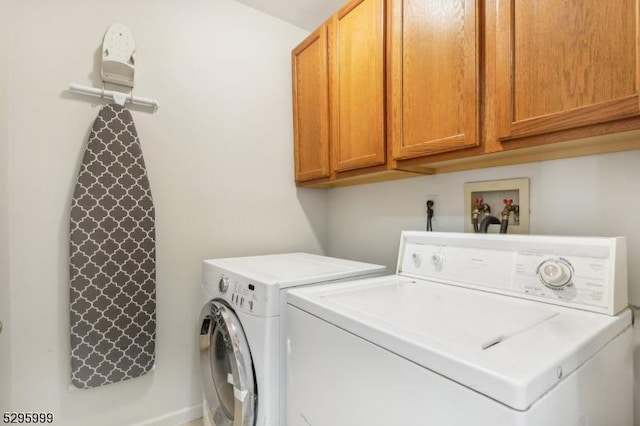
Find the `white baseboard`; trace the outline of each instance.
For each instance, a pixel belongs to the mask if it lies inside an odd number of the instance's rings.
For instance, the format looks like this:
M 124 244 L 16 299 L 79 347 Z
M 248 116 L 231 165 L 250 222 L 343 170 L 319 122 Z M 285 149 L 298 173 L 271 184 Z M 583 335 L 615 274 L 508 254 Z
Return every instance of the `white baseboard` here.
M 160 416 L 146 420 L 142 422 L 136 423 L 131 426 L 177 426 L 202 417 L 203 412 L 201 403 L 196 405 L 179 410 Z

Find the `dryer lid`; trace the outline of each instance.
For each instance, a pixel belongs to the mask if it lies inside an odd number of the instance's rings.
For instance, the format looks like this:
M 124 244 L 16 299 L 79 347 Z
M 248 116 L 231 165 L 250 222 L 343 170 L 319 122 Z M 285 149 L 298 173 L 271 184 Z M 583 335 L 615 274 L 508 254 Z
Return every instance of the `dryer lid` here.
M 437 283 L 396 276 L 377 278 L 342 284 L 292 290 L 287 297 L 289 303 L 427 368 L 516 409 L 525 410 L 541 396 L 592 356 L 630 324 L 630 315 L 628 310 L 615 317 L 514 298 Z

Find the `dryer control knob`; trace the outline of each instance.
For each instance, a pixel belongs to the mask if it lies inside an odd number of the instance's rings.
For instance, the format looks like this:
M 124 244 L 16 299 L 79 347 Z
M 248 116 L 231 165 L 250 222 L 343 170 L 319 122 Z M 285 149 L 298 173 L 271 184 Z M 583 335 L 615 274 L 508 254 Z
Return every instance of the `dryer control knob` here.
M 219 288 L 220 292 L 224 293 L 228 290 L 229 286 L 228 279 L 223 276 L 223 277 L 220 278 L 219 283 Z
M 540 281 L 547 287 L 553 289 L 560 289 L 570 284 L 573 277 L 573 269 L 570 263 L 564 259 L 560 258 L 556 259 L 548 259 L 541 263 L 538 268 L 538 273 Z

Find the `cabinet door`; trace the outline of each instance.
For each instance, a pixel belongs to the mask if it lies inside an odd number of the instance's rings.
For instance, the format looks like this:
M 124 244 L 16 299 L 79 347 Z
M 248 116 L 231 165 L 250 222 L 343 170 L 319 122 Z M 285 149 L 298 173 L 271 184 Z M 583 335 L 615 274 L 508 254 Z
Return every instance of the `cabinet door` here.
M 335 171 L 345 171 L 386 163 L 385 146 L 385 104 L 384 55 L 384 0 L 353 0 L 331 18 L 329 33 L 331 114 L 333 157 L 333 167 Z
M 479 34 L 478 23 L 479 15 L 475 0 L 391 0 L 391 81 L 391 138 L 394 159 L 405 159 L 432 153 L 448 151 L 475 146 L 479 144 Z
M 294 144 L 295 178 L 297 182 L 329 177 L 330 173 L 329 158 L 329 135 L 327 41 L 327 27 L 323 25 L 309 36 L 298 46 L 292 52 L 293 109 L 294 125 Z
M 638 21 L 637 0 L 542 0 L 528 1 L 498 0 L 496 38 L 496 79 L 498 83 L 497 114 L 498 137 L 505 140 L 611 121 L 636 115 L 640 112 L 638 96 Z

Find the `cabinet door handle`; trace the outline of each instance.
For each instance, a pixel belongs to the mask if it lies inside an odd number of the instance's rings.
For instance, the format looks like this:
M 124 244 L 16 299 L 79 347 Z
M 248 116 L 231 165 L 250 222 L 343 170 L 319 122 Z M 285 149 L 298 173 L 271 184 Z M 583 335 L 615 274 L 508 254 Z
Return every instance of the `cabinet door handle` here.
M 1 320 L 0 322 L 0 333 L 1 333 L 3 328 L 3 324 Z

